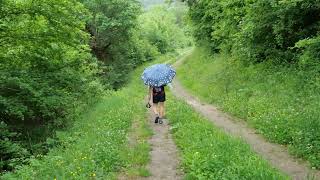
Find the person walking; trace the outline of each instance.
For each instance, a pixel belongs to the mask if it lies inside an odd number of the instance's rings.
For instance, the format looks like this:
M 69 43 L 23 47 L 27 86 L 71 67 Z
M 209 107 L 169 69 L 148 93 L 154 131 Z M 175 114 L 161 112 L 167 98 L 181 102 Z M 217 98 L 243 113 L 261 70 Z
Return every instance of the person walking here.
M 163 122 L 163 121 L 165 110 L 164 102 L 166 101 L 165 89 L 164 86 L 156 87 L 149 86 L 148 100 L 148 104 L 151 105 L 152 103 L 152 109 L 156 117 L 154 122 L 157 123 L 162 124 Z
M 148 94 L 148 101 L 147 106 L 149 109 L 152 105 L 152 109 L 156 117 L 154 122 L 157 123 L 161 124 L 163 123 L 162 119 L 164 118 L 165 108 L 164 103 L 166 100 L 165 90 L 165 86 L 171 83 L 176 74 L 176 72 L 170 65 L 166 64 L 156 64 L 149 67 L 145 68 L 144 72 L 142 73 L 141 78 L 143 80 L 144 84 L 148 86 L 149 89 Z

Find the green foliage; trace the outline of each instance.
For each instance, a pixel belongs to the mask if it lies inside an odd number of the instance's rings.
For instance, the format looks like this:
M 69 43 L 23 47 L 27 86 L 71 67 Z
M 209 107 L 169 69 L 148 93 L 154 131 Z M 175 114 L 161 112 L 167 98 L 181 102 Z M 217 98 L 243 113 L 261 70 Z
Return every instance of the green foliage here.
M 19 143 L 13 141 L 17 137 L 17 133 L 11 132 L 9 131 L 7 126 L 4 122 L 0 122 L 0 169 L 3 170 L 11 170 L 15 168 L 15 166 L 16 166 L 24 162 L 26 157 L 29 155 L 27 150 L 22 147 Z
M 178 147 L 181 151 L 182 161 L 182 167 L 186 175 L 185 179 L 290 179 L 277 170 L 273 168 L 263 159 L 252 152 L 249 145 L 238 139 L 232 138 L 226 135 L 220 130 L 216 128 L 204 118 L 197 113 L 195 113 L 191 107 L 177 99 L 170 96 L 167 107 L 168 116 L 172 125 L 172 130 L 174 138 Z
M 88 28 L 89 32 L 93 35 L 94 39 L 93 43 L 95 43 L 93 47 L 99 49 L 106 50 L 110 46 L 116 46 L 124 42 L 129 38 L 131 34 L 131 30 L 136 26 L 136 19 L 140 12 L 140 7 L 138 2 L 134 0 L 96 0 L 94 1 L 84 1 L 84 5 L 92 12 L 92 16 L 88 22 Z
M 295 56 L 301 53 L 291 49 L 297 42 L 301 40 L 315 37 L 319 31 L 320 19 L 317 14 L 320 12 L 319 0 L 308 0 L 306 1 L 257 1 L 249 4 L 241 26 L 241 31 L 238 39 L 242 43 L 237 45 L 238 54 L 243 53 L 245 58 L 255 61 L 261 61 L 271 59 L 277 63 L 296 61 Z
M 90 10 L 92 16 L 87 23 L 87 30 L 91 35 L 91 47 L 94 53 L 99 60 L 102 71 L 100 74 L 105 84 L 109 84 L 113 88 L 118 89 L 128 81 L 128 73 L 143 62 L 153 60 L 161 53 L 173 52 L 175 49 L 184 47 L 190 44 L 187 44 L 188 39 L 182 30 L 178 27 L 178 22 L 182 27 L 182 18 L 186 11 L 178 11 L 177 7 L 170 10 L 165 7 L 161 7 L 153 8 L 143 13 L 141 9 L 141 4 L 135 0 L 97 0 L 95 1 L 83 0 L 84 5 Z
M 299 40 L 301 41 L 297 42 L 295 47 L 302 51 L 298 58 L 299 58 L 299 65 L 303 70 L 311 72 L 311 71 L 315 73 L 319 72 L 320 64 L 319 65 L 320 53 L 320 45 L 319 47 L 320 41 L 320 36 L 317 36 L 317 37 L 309 39 Z
M 180 7 L 179 11 L 176 7 L 169 8 L 166 6 L 156 6 L 148 11 L 141 15 L 139 19 L 139 24 L 141 24 L 141 33 L 140 37 L 144 39 L 148 43 L 157 48 L 157 51 L 163 54 L 170 52 L 174 52 L 177 48 L 183 48 L 189 45 L 190 47 L 190 41 L 183 30 L 184 26 L 181 21 L 181 20 L 186 12 L 180 9 L 184 7 Z
M 219 17 L 217 13 L 222 11 L 218 5 L 217 1 L 203 0 L 196 3 L 189 3 L 194 5 L 190 6 L 189 15 L 193 23 L 194 27 L 194 35 L 195 39 L 199 41 L 203 41 L 210 42 L 210 47 L 216 52 L 219 48 L 219 39 L 213 39 L 211 35 L 213 31 L 213 25 L 218 21 Z
M 81 0 L 93 15 L 87 20 L 87 30 L 91 35 L 91 47 L 93 52 L 99 60 L 102 71 L 100 74 L 104 83 L 115 89 L 119 88 L 126 82 L 128 77 L 127 75 L 136 65 L 140 64 L 144 61 L 145 57 L 143 46 L 141 46 L 142 42 L 134 36 L 138 25 L 137 18 L 141 13 L 141 7 L 139 2 L 135 0 Z
M 190 8 L 190 17 L 195 27 L 195 36 L 198 41 L 204 41 L 208 42 L 213 51 L 218 51 L 231 52 L 235 57 L 239 58 L 243 61 L 251 63 L 260 62 L 270 60 L 277 64 L 284 64 L 290 62 L 299 62 L 298 57 L 302 55 L 304 59 L 311 59 L 316 58 L 308 53 L 303 53 L 301 50 L 294 48 L 297 42 L 312 39 L 317 39 L 319 35 L 320 19 L 318 15 L 320 12 L 320 4 L 318 0 L 313 0 L 299 1 L 301 0 L 288 1 L 274 0 L 276 1 L 264 0 L 218 0 L 214 1 L 206 0 L 200 0 L 193 2 L 189 2 Z M 312 48 L 319 48 L 319 43 L 315 43 Z M 317 56 L 316 62 L 320 60 Z
M 293 153 L 310 161 L 313 167 L 320 168 L 320 160 L 319 151 L 320 145 L 317 139 L 319 135 L 318 131 L 320 127 L 319 120 L 320 114 L 315 110 L 319 105 L 319 78 L 320 42 L 319 38 L 320 26 L 320 0 L 293 0 L 289 1 L 277 0 L 217 0 L 213 1 L 207 0 L 186 0 L 190 7 L 189 16 L 193 23 L 195 30 L 195 36 L 198 42 L 208 44 L 212 52 L 220 52 L 225 55 L 211 57 L 207 51 L 198 51 L 192 56 L 191 61 L 180 72 L 190 77 L 190 73 L 196 75 L 197 79 L 187 79 L 184 83 L 194 91 L 200 92 L 200 95 L 210 102 L 218 104 L 225 110 L 247 120 L 263 134 L 273 141 L 284 144 L 288 144 Z M 191 72 L 188 68 L 197 66 Z
M 223 110 L 232 114 L 245 120 L 262 134 L 272 141 L 282 144 L 288 145 L 292 153 L 309 161 L 313 167 L 320 168 L 320 145 L 319 141 L 320 133 L 320 114 L 318 110 L 320 99 L 320 78 L 311 71 L 305 71 L 305 69 L 290 67 L 276 67 L 273 65 L 265 62 L 257 65 L 245 66 L 237 61 L 225 55 L 219 55 L 211 56 L 209 50 L 202 48 L 198 48 L 191 56 L 187 58 L 186 62 L 178 71 L 181 82 L 192 91 L 195 95 L 199 96 L 205 101 L 219 105 Z
M 5 122 L 9 127 L 3 127 L 11 132 L 20 132 L 21 146 L 25 147 L 32 153 L 36 153 L 36 151 L 45 151 L 43 147 L 45 140 L 47 136 L 52 136 L 52 130 L 56 127 L 65 127 L 68 122 L 76 115 L 75 110 L 79 107 L 94 99 L 90 100 L 86 98 L 93 96 L 98 96 L 102 88 L 95 75 L 98 71 L 96 62 L 91 56 L 88 41 L 88 36 L 83 30 L 85 26 L 85 17 L 88 13 L 81 4 L 73 0 L 69 1 L 57 0 L 47 1 L 41 0 L 37 1 L 27 0 L 25 1 L 1 1 L 0 24 L 0 58 L 1 62 L 0 67 L 0 121 Z M 1 138 L 1 144 L 6 144 L 7 142 Z M 22 153 L 21 157 L 29 153 Z M 13 155 L 13 159 L 17 156 Z M 7 149 L 4 151 L 11 151 Z
M 35 156 L 46 153 L 59 143 L 54 132 L 58 129 L 70 127 L 79 114 L 90 104 L 99 98 L 103 93 L 103 89 L 120 89 L 128 79 L 128 74 L 136 67 L 146 61 L 153 60 L 160 54 L 155 44 L 150 43 L 149 39 L 145 35 L 143 27 L 139 25 L 138 17 L 142 12 L 140 3 L 136 0 L 72 0 L 68 1 L 60 0 L 43 0 L 35 1 L 31 0 L 15 1 L 4 0 L 0 2 L 0 122 L 4 122 L 5 126 L 1 126 L 2 131 L 0 145 L 2 149 L 0 171 L 11 170 L 16 166 L 23 164 L 29 156 Z M 183 47 L 184 42 L 179 42 L 185 40 L 183 34 L 177 34 L 177 40 L 162 45 L 163 49 L 175 50 L 174 48 Z M 168 26 L 177 28 L 176 21 L 172 20 Z M 173 38 L 174 31 L 179 29 L 171 29 L 170 33 Z M 170 16 L 174 19 L 174 15 L 170 12 Z M 91 51 L 96 57 L 91 56 Z

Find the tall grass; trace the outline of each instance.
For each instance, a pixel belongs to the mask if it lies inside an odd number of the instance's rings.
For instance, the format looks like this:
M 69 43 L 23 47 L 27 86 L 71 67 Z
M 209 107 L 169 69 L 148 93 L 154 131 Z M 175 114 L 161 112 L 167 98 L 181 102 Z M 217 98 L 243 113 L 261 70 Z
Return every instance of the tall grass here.
M 200 97 L 204 101 L 218 105 L 223 110 L 243 119 L 265 136 L 272 141 L 282 144 L 288 145 L 291 152 L 297 156 L 302 157 L 308 160 L 314 168 L 320 168 L 320 113 L 319 109 L 320 105 L 320 80 L 319 75 L 312 72 L 303 71 L 296 66 L 276 66 L 264 63 L 249 66 L 245 66 L 225 55 L 219 55 L 211 56 L 209 52 L 204 48 L 197 48 L 192 55 L 187 58 L 185 62 L 178 71 L 180 81 L 186 87 L 195 95 Z

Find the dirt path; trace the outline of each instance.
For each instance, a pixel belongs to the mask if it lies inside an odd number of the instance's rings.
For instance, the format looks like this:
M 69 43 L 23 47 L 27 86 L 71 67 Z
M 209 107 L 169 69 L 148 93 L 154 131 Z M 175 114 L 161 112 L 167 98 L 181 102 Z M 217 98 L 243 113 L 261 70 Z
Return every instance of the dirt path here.
M 233 118 L 220 111 L 215 107 L 206 103 L 202 103 L 196 98 L 189 94 L 181 85 L 176 79 L 173 83 L 173 87 L 172 91 L 174 95 L 184 100 L 196 110 L 202 114 L 218 127 L 223 129 L 227 133 L 237 137 L 240 137 L 244 140 L 251 145 L 252 149 L 259 154 L 264 158 L 270 162 L 273 166 L 281 170 L 286 173 L 294 179 L 300 180 L 304 179 L 308 179 L 314 176 L 315 179 L 320 179 L 320 171 L 311 171 L 308 167 L 307 163 L 303 162 L 302 160 L 298 160 L 289 155 L 288 150 L 284 147 L 280 145 L 271 143 L 266 140 L 260 135 L 257 134 L 254 129 L 250 128 L 242 121 L 236 121 L 232 120 Z M 181 63 L 181 60 L 176 63 Z M 176 66 L 177 64 L 173 65 Z
M 150 177 L 143 179 L 154 180 L 177 180 L 182 179 L 182 172 L 178 170 L 179 161 L 177 148 L 172 139 L 169 129 L 168 121 L 164 119 L 162 124 L 154 124 L 154 117 L 150 111 L 150 126 L 153 130 L 154 134 L 150 140 L 151 147 L 152 149 L 150 153 L 151 159 L 148 169 L 151 173 Z

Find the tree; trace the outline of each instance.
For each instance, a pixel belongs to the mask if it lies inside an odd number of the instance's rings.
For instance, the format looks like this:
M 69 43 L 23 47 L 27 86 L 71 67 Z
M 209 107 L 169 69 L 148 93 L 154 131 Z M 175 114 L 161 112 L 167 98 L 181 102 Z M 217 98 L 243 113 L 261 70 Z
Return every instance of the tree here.
M 17 136 L 10 135 L 21 133 L 22 135 L 18 143 L 33 153 L 42 151 L 45 149 L 35 148 L 34 144 L 40 143 L 37 147 L 42 147 L 41 143 L 45 142 L 46 137 L 53 135 L 52 130 L 58 127 L 64 127 L 71 118 L 76 107 L 80 104 L 88 102 L 86 97 L 93 96 L 100 92 L 101 86 L 96 77 L 98 71 L 95 59 L 91 56 L 88 44 L 89 36 L 84 30 L 85 26 L 85 16 L 88 16 L 88 12 L 81 3 L 74 0 L 65 1 L 63 0 L 37 0 L 11 1 L 1 1 L 0 22 L 0 58 L 1 62 L 0 67 L 0 122 L 7 124 L 1 128 L 9 129 L 8 133 L 1 134 L 0 141 L 1 147 L 6 147 L 0 151 L 6 152 L 10 152 L 15 143 L 8 146 L 8 139 L 13 142 Z M 7 157 L 6 163 L 10 163 L 10 157 Z M 24 143 L 28 141 L 33 143 Z M 29 139 L 21 139 L 27 137 Z M 8 167 L 7 165 L 1 166 Z
M 135 66 L 143 61 L 143 56 L 138 42 L 135 41 L 134 34 L 137 28 L 137 17 L 142 13 L 141 9 L 141 5 L 138 1 L 134 0 L 81 0 L 90 11 L 92 15 L 87 21 L 87 30 L 91 35 L 91 47 L 93 52 L 99 60 L 102 69 L 101 76 L 105 84 L 109 84 L 113 88 L 118 88 L 122 86 L 126 80 L 128 72 Z
M 283 1 L 277 0 L 273 1 L 267 0 L 217 0 L 213 1 L 207 0 L 201 0 L 193 1 L 188 1 L 190 8 L 189 15 L 193 23 L 196 30 L 194 34 L 198 41 L 204 41 L 208 43 L 214 52 L 224 51 L 232 54 L 236 57 L 246 62 L 255 63 L 261 62 L 269 60 L 277 64 L 295 63 L 299 61 L 301 50 L 301 46 L 296 46 L 297 42 L 312 38 L 313 39 L 317 37 L 320 29 L 320 18 L 318 15 L 320 12 L 320 4 L 319 0 L 293 1 Z
M 188 42 L 188 39 L 184 33 L 182 27 L 177 26 L 179 25 L 177 20 L 178 16 L 174 13 L 176 9 L 171 9 L 164 6 L 156 6 L 147 12 L 142 15 L 139 19 L 141 26 L 142 31 L 141 37 L 146 39 L 151 45 L 155 46 L 160 53 L 164 54 L 168 52 L 172 52 L 179 48 L 187 46 Z

